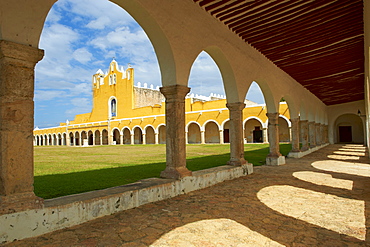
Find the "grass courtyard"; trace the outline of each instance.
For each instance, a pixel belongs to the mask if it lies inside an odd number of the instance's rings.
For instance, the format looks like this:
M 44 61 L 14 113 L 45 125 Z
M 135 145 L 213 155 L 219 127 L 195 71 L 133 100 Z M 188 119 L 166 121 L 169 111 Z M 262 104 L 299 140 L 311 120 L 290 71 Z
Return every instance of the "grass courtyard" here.
M 165 169 L 165 145 L 121 145 L 117 146 L 72 147 L 35 147 L 34 155 L 35 167 L 35 179 L 34 186 L 36 195 L 46 199 L 101 189 L 132 183 L 145 178 L 159 177 L 161 171 Z M 195 171 L 223 165 L 229 160 L 229 145 L 198 145 L 187 145 L 187 166 L 189 170 Z M 268 144 L 247 144 L 245 147 L 245 158 L 251 163 L 255 165 L 262 165 L 268 152 Z M 280 144 L 280 150 L 283 155 L 287 155 L 291 148 L 291 144 Z

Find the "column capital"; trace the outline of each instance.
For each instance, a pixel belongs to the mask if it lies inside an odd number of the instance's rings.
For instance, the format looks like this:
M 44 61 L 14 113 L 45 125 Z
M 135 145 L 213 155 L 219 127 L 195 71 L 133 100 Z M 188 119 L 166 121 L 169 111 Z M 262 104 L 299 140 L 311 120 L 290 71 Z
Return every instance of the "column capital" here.
M 245 103 L 241 102 L 235 102 L 233 103 L 227 103 L 226 106 L 230 111 L 243 110 L 245 107 L 246 106 Z
M 268 118 L 268 124 L 271 125 L 277 125 L 278 123 L 278 121 L 279 113 L 266 113 L 266 115 Z
M 186 86 L 180 85 L 173 85 L 169 86 L 165 86 L 160 88 L 160 92 L 165 96 L 166 100 L 166 102 L 174 102 L 179 101 L 183 102 L 183 100 L 188 93 L 190 92 L 190 88 Z
M 301 123 L 308 123 L 308 120 L 300 120 Z
M 44 55 L 44 51 L 40 49 L 33 47 L 4 40 L 0 40 L 0 59 L 8 58 L 24 62 L 25 63 L 21 65 L 31 68 L 34 68 L 35 64 L 36 63 L 42 59 Z

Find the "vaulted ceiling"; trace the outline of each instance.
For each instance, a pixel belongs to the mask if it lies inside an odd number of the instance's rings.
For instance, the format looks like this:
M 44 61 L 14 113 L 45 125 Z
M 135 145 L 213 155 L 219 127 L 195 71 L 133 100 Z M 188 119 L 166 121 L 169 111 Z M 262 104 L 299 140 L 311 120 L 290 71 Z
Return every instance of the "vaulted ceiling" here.
M 327 105 L 339 104 L 364 99 L 364 51 L 363 0 L 192 0 L 207 12 L 225 25 L 233 32 L 246 42 L 253 46 L 302 85 L 314 94 Z

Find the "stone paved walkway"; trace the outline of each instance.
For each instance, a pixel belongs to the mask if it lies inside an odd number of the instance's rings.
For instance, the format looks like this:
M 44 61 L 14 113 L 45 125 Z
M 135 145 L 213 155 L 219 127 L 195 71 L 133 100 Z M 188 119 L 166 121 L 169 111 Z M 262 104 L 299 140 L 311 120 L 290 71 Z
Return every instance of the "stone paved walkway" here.
M 331 145 L 300 159 L 287 159 L 287 165 L 276 167 L 256 167 L 254 174 L 164 201 L 151 204 L 105 217 L 67 229 L 58 231 L 35 238 L 10 243 L 6 246 L 153 246 L 298 246 L 370 246 L 369 230 L 370 222 L 370 163 L 365 152 L 365 148 L 359 145 Z

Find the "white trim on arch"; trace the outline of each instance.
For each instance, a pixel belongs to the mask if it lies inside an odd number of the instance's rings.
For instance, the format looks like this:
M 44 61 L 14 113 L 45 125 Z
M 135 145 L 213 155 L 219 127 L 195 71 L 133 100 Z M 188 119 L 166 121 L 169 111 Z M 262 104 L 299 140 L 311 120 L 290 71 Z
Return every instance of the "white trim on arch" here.
M 186 126 L 185 131 L 188 132 L 189 125 L 193 123 L 195 123 L 197 126 L 198 124 L 198 126 L 200 129 L 200 131 L 204 131 L 203 128 L 198 122 L 194 121 L 192 121 L 188 122 L 188 124 Z
M 139 125 L 135 125 L 130 132 L 130 134 L 134 134 L 134 132 L 135 128 L 139 128 L 141 131 L 143 135 L 144 132 L 143 130 Z
M 156 129 L 155 128 L 155 133 L 159 134 L 159 128 L 162 126 L 166 127 L 166 126 L 163 122 L 163 124 L 158 125 Z
M 221 126 L 217 121 L 213 119 L 211 119 L 207 120 L 205 123 L 204 121 L 203 128 L 205 132 L 205 128 L 207 124 L 211 122 L 215 123 L 218 127 L 219 130 L 221 130 Z
M 117 129 L 121 136 L 122 132 L 121 131 L 118 127 L 114 127 L 111 131 L 111 133 L 109 134 L 113 135 L 114 134 L 114 130 Z
M 224 120 L 221 125 L 222 129 L 223 131 L 224 129 L 224 125 L 229 121 L 231 120 L 228 118 Z
M 149 124 L 145 126 L 143 132 L 143 134 L 146 134 L 146 131 L 148 127 L 152 127 L 152 128 L 155 134 L 156 132 L 156 128 L 154 128 L 154 126 L 150 124 Z
M 118 115 L 118 101 L 116 97 L 115 96 L 111 96 L 108 100 L 108 119 L 111 119 L 113 117 L 117 117 Z M 115 116 L 112 116 L 112 110 L 111 103 L 114 98 L 115 102 L 115 108 L 116 106 L 115 112 Z
M 258 117 L 253 116 L 246 118 L 243 122 L 243 130 L 244 128 L 244 127 L 247 121 L 252 120 L 252 119 L 256 120 L 261 123 L 262 128 L 267 128 L 267 124 L 266 123 L 268 122 L 265 123 L 260 119 Z
M 287 117 L 283 115 L 280 115 L 278 116 L 286 120 L 288 124 L 288 127 L 291 128 L 291 122 Z

